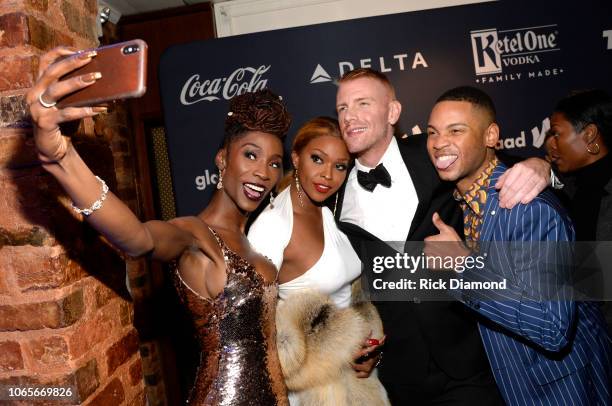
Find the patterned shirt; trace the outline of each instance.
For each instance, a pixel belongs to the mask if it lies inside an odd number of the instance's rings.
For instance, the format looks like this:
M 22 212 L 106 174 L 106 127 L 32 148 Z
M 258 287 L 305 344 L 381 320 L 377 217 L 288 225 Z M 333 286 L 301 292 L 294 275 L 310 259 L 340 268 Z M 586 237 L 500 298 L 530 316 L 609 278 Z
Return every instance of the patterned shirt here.
M 464 222 L 464 235 L 469 247 L 473 245 L 478 241 L 480 235 L 480 231 L 483 221 L 483 216 L 487 198 L 487 191 L 489 187 L 491 175 L 499 162 L 495 156 L 491 161 L 484 171 L 483 171 L 465 194 L 463 195 L 456 189 L 453 195 L 458 202 L 463 212 Z

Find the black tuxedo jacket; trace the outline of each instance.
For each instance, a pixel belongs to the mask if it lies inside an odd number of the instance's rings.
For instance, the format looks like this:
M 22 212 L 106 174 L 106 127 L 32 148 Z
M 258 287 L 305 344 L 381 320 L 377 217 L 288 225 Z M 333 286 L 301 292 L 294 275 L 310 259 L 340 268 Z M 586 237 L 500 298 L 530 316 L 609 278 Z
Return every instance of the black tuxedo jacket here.
M 489 368 L 477 327 L 475 316 L 468 308 L 459 302 L 424 301 L 420 303 L 409 301 L 375 302 L 381 316 L 387 338 L 384 353 L 384 358 L 379 369 L 380 377 L 388 391 L 394 392 L 400 388 L 421 384 L 428 378 L 431 360 L 452 379 L 465 379 Z M 422 241 L 425 237 L 439 233 L 432 222 L 432 214 L 437 211 L 446 223 L 456 228 L 459 235 L 463 235 L 463 223 L 461 210 L 452 196 L 454 184 L 441 181 L 427 154 L 425 135 L 415 135 L 397 140 L 401 154 L 415 187 L 419 203 L 406 241 Z M 339 226 L 346 234 L 365 265 L 364 272 L 372 272 L 368 254 L 364 252 L 364 241 L 381 241 L 356 225 L 339 221 L 344 201 L 344 185 L 339 192 L 336 214 Z

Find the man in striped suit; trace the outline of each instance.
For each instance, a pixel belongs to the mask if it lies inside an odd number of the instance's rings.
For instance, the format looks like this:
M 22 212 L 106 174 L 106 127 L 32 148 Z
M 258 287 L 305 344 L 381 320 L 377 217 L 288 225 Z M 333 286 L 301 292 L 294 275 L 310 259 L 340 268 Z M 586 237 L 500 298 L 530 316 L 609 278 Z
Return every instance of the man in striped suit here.
M 520 204 L 511 209 L 500 208 L 498 193 L 493 186 L 507 168 L 496 159 L 494 148 L 499 138 L 499 128 L 495 121 L 495 108 L 489 96 L 474 87 L 462 87 L 448 90 L 437 101 L 429 117 L 427 149 L 441 179 L 456 183 L 455 199 L 459 201 L 464 217 L 464 235 L 467 245 L 488 253 L 487 266 L 483 269 L 465 271 L 460 277 L 465 281 L 507 281 L 506 288 L 497 293 L 464 289 L 456 292 L 458 299 L 478 314 L 480 334 L 497 384 L 506 403 L 513 405 L 600 405 L 611 404 L 612 346 L 601 314 L 596 303 L 572 301 L 565 284 L 563 271 L 570 262 L 569 250 L 563 250 L 563 243 L 536 243 L 542 241 L 573 241 L 574 232 L 571 222 L 553 195 L 546 190 L 529 204 Z M 433 220 L 440 233 L 427 238 L 426 254 L 448 256 L 448 247 L 428 242 L 454 241 L 460 244 L 461 239 L 453 227 L 446 225 L 436 213 Z

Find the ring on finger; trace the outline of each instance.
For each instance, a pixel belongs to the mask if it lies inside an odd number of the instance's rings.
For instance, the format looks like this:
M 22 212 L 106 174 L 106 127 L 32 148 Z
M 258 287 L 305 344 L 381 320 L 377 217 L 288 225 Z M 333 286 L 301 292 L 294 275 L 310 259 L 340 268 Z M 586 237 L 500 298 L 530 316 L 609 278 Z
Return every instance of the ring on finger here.
M 50 103 L 43 100 L 42 96 L 44 92 L 41 92 L 38 96 L 38 101 L 43 107 L 48 108 L 54 107 L 56 105 L 56 101 L 54 101 Z

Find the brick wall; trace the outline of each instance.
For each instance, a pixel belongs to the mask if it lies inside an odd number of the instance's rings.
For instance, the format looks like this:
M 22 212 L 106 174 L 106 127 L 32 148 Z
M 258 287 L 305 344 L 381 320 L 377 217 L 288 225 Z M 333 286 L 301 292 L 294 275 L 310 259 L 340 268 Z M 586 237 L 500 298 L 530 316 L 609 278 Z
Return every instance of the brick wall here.
M 38 59 L 43 52 L 60 44 L 86 48 L 98 45 L 95 30 L 96 0 L 0 0 L 0 388 L 45 385 L 71 387 L 76 393 L 75 403 L 90 405 L 145 404 L 138 335 L 133 326 L 133 305 L 125 286 L 126 262 L 103 242 L 95 231 L 69 210 L 69 201 L 52 177 L 42 170 L 36 159 L 23 96 L 36 78 Z M 118 111 L 67 127 L 66 132 L 72 135 L 74 144 L 95 172 L 105 179 L 111 188 L 135 207 L 134 176 L 130 162 L 124 113 Z M 139 268 L 132 261 L 129 268 Z

